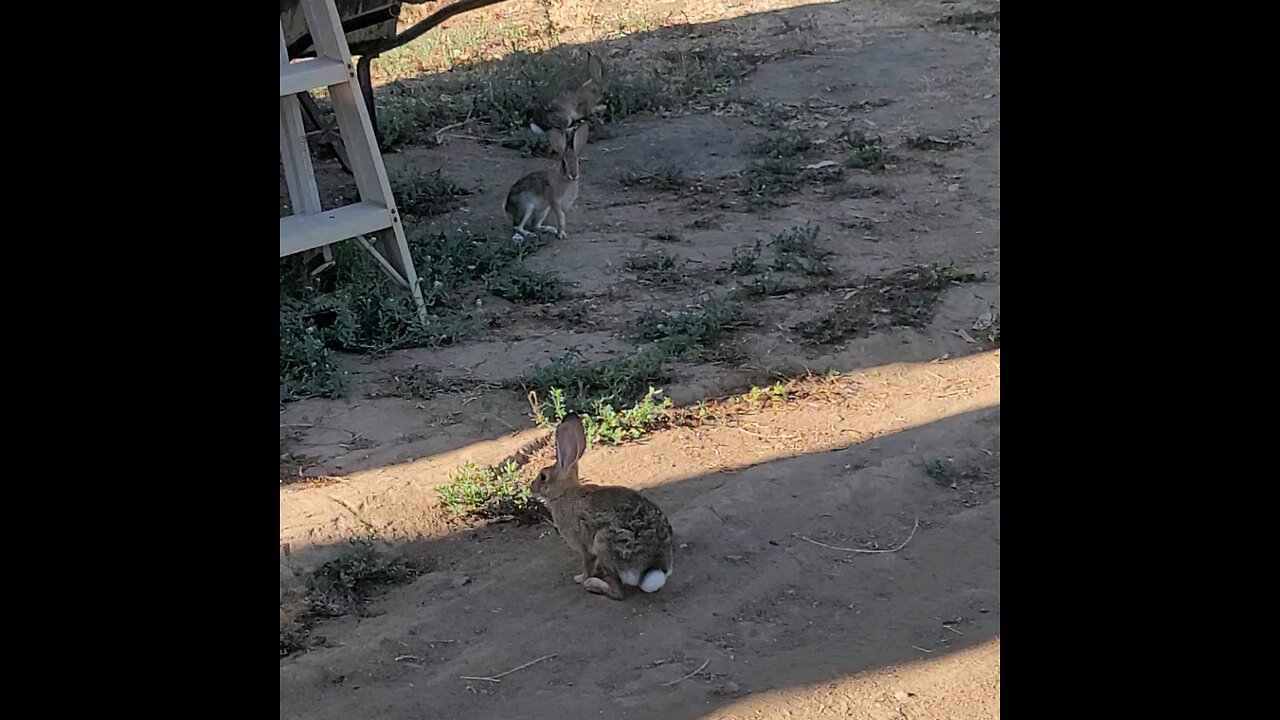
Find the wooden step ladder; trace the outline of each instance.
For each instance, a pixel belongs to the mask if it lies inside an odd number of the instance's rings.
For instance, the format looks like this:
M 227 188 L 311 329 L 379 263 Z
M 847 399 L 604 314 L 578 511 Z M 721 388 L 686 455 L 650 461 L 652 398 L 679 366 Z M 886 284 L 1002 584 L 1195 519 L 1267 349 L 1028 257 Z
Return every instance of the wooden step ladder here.
M 280 257 L 317 249 L 324 253 L 326 265 L 333 263 L 329 244 L 355 238 L 394 282 L 411 294 L 424 323 L 427 315 L 418 280 L 382 158 L 376 142 L 369 115 L 356 86 L 356 74 L 334 0 L 301 0 L 306 21 L 317 57 L 290 62 L 283 26 L 280 30 L 280 154 L 294 215 L 280 219 Z M 359 202 L 330 210 L 322 209 L 297 94 L 327 86 L 359 195 Z M 373 243 L 364 236 L 375 236 Z

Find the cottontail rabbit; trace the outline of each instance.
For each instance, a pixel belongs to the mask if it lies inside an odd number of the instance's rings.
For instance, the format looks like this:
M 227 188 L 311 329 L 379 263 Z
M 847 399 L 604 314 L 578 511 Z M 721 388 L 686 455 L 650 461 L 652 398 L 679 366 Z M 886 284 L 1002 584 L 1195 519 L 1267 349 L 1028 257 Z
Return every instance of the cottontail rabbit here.
M 589 77 L 579 86 L 560 93 L 547 103 L 533 112 L 530 128 L 533 132 L 540 134 L 546 129 L 559 128 L 568 129 L 581 120 L 606 110 L 607 106 L 601 102 L 606 89 L 603 64 L 595 54 L 587 51 L 587 62 Z
M 578 462 L 587 447 L 582 423 L 578 415 L 569 415 L 558 426 L 556 432 L 557 463 L 542 469 L 531 487 L 531 493 L 546 505 L 560 534 L 582 556 L 583 572 L 572 578 L 590 592 L 621 600 L 624 586 L 638 587 L 648 593 L 659 591 L 671 575 L 673 564 L 673 536 L 670 524 L 658 506 L 637 492 L 623 487 L 582 484 L 578 477 Z
M 583 123 L 573 134 L 572 147 L 567 147 L 564 133 L 557 129 L 549 131 L 550 146 L 558 157 L 558 167 L 529 173 L 513 184 L 506 199 L 505 209 L 513 224 L 513 241 L 522 241 L 530 231 L 526 226 L 536 213 L 536 231 L 555 231 L 560 239 L 567 238 L 565 230 L 565 213 L 573 204 L 577 198 L 579 187 L 580 158 L 587 142 L 588 126 Z M 544 224 L 547 216 L 553 209 L 556 215 L 557 227 L 551 227 Z

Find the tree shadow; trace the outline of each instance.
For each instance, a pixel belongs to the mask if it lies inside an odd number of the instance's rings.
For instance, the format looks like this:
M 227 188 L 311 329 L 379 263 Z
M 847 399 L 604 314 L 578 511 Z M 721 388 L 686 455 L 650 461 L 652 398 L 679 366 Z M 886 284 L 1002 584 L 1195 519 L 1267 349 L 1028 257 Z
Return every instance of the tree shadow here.
M 672 579 L 660 592 L 616 602 L 585 593 L 569 579 L 576 570 L 574 555 L 549 526 L 494 525 L 403 545 L 396 550 L 436 568 L 408 585 L 392 589 L 372 603 L 372 617 L 343 617 L 315 629 L 327 642 L 281 661 L 281 718 L 474 718 L 591 717 L 697 718 L 751 695 L 825 682 L 922 659 L 935 660 L 999 637 L 1000 624 L 999 405 L 995 405 L 829 451 L 768 461 L 730 473 L 708 473 L 646 490 L 669 514 L 679 544 Z M 461 680 L 461 676 L 490 677 L 547 655 L 555 655 L 494 681 Z

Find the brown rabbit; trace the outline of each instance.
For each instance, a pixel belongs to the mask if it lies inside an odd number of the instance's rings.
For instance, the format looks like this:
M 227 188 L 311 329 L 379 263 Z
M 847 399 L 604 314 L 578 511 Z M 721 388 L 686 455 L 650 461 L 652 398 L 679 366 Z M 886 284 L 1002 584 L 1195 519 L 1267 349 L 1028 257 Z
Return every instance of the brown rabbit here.
M 570 128 L 577 122 L 593 115 L 607 110 L 607 106 L 601 102 L 606 89 L 603 63 L 594 53 L 587 51 L 587 62 L 589 77 L 578 87 L 564 91 L 557 95 L 535 114 L 530 129 L 537 133 L 541 133 L 545 130 L 538 123 L 544 124 L 547 129 L 558 128 Z
M 536 230 L 541 231 L 555 231 L 560 239 L 565 239 L 566 212 L 576 200 L 579 188 L 580 160 L 587 141 L 588 126 L 584 124 L 578 127 L 573 136 L 572 147 L 566 147 L 565 135 L 559 130 L 550 130 L 549 137 L 551 147 L 558 157 L 558 167 L 529 173 L 513 184 L 506 199 L 505 209 L 513 225 L 513 241 L 519 242 L 524 239 L 530 231 L 526 226 L 536 213 Z M 551 227 L 544 224 L 547 216 L 554 209 L 558 227 Z
M 588 591 L 619 600 L 624 598 L 624 586 L 638 587 L 648 593 L 659 591 L 671 574 L 673 565 L 673 534 L 669 522 L 658 506 L 637 492 L 623 487 L 582 484 L 578 477 L 578 463 L 586 448 L 584 428 L 578 415 L 569 415 L 558 426 L 556 432 L 557 463 L 542 469 L 531 487 L 531 493 L 546 505 L 559 532 L 568 544 L 581 554 L 583 572 L 573 578 Z

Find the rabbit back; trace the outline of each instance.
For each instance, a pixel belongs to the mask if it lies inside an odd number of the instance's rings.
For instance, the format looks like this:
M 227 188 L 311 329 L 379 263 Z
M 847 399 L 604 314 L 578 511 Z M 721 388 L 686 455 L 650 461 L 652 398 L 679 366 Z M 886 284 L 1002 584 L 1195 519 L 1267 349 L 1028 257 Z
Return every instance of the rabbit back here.
M 579 537 L 591 543 L 590 549 L 604 566 L 616 572 L 626 585 L 638 586 L 649 571 L 656 569 L 669 575 L 673 561 L 673 533 L 669 521 L 658 506 L 634 490 L 615 486 L 587 486 L 580 505 L 579 522 L 583 532 Z
M 531 206 L 538 212 L 551 202 L 555 195 L 556 189 L 556 183 L 550 172 L 546 170 L 540 170 L 529 173 L 515 182 L 510 189 L 505 202 L 505 209 L 507 213 L 517 224 L 524 213 L 526 207 Z

